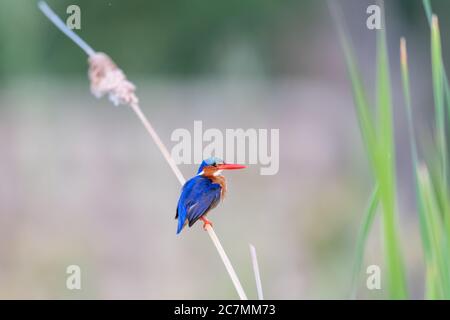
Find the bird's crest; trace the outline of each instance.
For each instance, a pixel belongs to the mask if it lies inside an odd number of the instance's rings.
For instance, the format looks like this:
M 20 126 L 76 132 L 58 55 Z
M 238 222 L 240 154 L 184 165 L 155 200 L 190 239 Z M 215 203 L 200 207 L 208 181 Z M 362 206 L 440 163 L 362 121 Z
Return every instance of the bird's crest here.
M 203 171 L 204 167 L 209 166 L 214 166 L 218 164 L 222 164 L 225 162 L 221 159 L 216 157 L 210 157 L 210 158 L 203 160 L 198 170 L 197 174 L 199 174 Z

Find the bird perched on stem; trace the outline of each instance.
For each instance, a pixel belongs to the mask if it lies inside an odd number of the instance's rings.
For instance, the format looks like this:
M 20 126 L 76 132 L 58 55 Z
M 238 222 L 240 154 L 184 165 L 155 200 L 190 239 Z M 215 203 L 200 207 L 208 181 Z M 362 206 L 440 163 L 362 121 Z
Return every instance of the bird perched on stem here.
M 222 170 L 227 170 L 242 169 L 247 167 L 242 165 L 232 164 L 227 164 L 222 160 L 214 156 L 203 161 L 200 166 L 196 175 L 184 184 L 178 203 L 175 219 L 178 219 L 177 235 L 178 235 L 187 223 L 191 227 L 199 218 L 204 223 L 203 228 L 205 229 L 208 224 L 212 226 L 212 223 L 206 217 L 209 211 L 217 206 L 220 200 L 224 198 L 227 189 L 225 177 L 221 176 Z

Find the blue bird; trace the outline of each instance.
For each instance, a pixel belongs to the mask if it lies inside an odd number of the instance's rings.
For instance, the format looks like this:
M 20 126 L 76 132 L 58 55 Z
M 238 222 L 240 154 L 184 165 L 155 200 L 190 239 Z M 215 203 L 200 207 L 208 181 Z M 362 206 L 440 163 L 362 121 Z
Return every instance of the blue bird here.
M 178 203 L 175 219 L 178 219 L 177 235 L 180 233 L 187 223 L 190 227 L 199 219 L 203 221 L 205 230 L 208 224 L 212 226 L 212 224 L 206 217 L 209 211 L 217 206 L 220 200 L 224 198 L 226 191 L 226 180 L 221 174 L 222 170 L 242 169 L 247 167 L 242 165 L 232 164 L 227 164 L 222 160 L 215 157 L 211 157 L 202 162 L 198 170 L 197 175 L 190 179 L 184 184 Z

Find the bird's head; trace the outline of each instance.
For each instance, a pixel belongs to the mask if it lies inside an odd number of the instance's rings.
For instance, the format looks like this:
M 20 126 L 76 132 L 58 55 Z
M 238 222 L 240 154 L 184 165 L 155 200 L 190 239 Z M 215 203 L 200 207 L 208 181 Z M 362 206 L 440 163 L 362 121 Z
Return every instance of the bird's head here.
M 203 160 L 198 170 L 197 174 L 200 175 L 208 175 L 206 176 L 215 175 L 219 175 L 222 171 L 223 170 L 230 170 L 241 169 L 246 168 L 246 166 L 235 164 L 229 164 L 225 163 L 222 159 L 215 157 L 210 157 L 209 159 Z

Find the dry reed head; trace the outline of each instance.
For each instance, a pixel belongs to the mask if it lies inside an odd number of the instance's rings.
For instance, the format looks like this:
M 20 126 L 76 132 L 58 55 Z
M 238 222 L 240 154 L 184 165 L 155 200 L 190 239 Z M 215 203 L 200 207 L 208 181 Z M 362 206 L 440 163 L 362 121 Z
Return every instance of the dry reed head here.
M 136 88 L 135 85 L 128 80 L 122 70 L 118 68 L 109 56 L 104 53 L 98 52 L 89 57 L 88 61 L 89 63 L 89 73 L 88 71 L 91 87 L 91 91 L 93 95 L 99 98 L 107 94 L 112 103 L 116 105 L 138 105 L 138 99 L 135 93 Z

